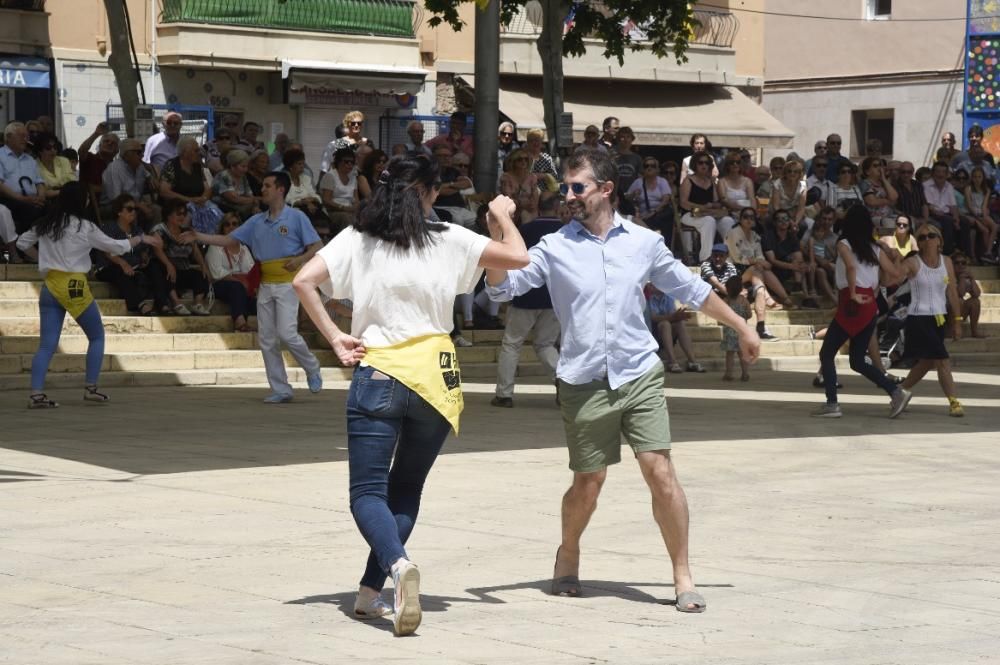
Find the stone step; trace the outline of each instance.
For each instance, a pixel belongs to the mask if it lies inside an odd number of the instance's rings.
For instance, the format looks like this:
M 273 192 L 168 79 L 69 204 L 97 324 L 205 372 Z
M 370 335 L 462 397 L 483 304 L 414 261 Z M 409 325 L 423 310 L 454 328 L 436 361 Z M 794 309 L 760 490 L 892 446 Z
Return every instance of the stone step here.
M 105 336 L 105 348 L 107 353 L 177 351 L 201 351 L 254 350 L 258 348 L 257 337 L 255 333 L 228 332 L 230 333 L 188 333 L 184 334 L 162 333 L 111 334 Z M 0 337 L 0 354 L 13 354 L 34 353 L 38 346 L 39 340 L 36 335 Z M 80 334 L 67 334 L 61 336 L 58 349 L 62 353 L 85 353 L 88 345 L 87 336 Z
M 0 299 L 0 317 L 38 317 L 38 298 L 6 298 Z M 96 299 L 102 317 L 119 316 L 128 316 L 129 314 L 124 300 L 116 298 L 112 299 Z M 228 305 L 217 300 L 210 311 L 215 315 L 228 315 L 229 311 Z M 183 303 L 190 307 L 194 303 L 193 299 L 182 299 Z
M 263 367 L 263 358 L 258 350 L 227 350 L 223 351 L 178 351 L 106 353 L 102 365 L 103 371 L 163 371 L 209 369 L 235 369 Z M 49 369 L 50 373 L 85 371 L 85 353 L 60 353 L 54 355 Z M 13 373 L 30 370 L 33 353 L 0 355 L 0 373 Z M 317 357 L 324 366 L 339 365 L 332 351 L 315 350 Z M 292 366 L 296 364 L 292 355 L 285 351 L 284 356 L 286 365 Z
M 106 334 L 161 333 L 186 333 L 233 332 L 232 319 L 228 316 L 215 315 L 206 317 L 173 317 L 111 316 L 102 318 Z M 0 336 L 22 336 L 39 334 L 39 321 L 36 317 L 0 317 Z M 74 320 L 67 316 L 64 321 L 63 332 L 80 333 L 80 329 Z
M 37 299 L 42 285 L 42 281 L 0 281 L 0 302 L 7 299 L 26 298 Z M 96 280 L 90 280 L 90 287 L 95 299 L 116 299 L 120 297 L 116 288 L 110 284 Z

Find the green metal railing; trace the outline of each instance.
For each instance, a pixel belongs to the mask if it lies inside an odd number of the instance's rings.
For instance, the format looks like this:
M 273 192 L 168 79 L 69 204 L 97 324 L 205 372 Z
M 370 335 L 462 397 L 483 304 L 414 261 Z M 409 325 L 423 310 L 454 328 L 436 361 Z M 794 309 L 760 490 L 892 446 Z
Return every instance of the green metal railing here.
M 276 0 L 162 0 L 161 23 L 189 22 L 292 30 L 375 35 L 413 38 L 415 31 L 416 12 L 414 0 L 287 0 L 283 2 Z

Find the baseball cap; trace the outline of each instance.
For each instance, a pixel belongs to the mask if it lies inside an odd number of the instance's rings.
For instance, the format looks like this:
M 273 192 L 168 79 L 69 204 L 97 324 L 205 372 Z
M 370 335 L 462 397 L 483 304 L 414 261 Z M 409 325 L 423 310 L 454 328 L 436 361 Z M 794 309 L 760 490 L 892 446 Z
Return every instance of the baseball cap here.
M 728 246 L 723 243 L 715 243 L 712 248 L 712 253 L 727 254 L 729 253 Z

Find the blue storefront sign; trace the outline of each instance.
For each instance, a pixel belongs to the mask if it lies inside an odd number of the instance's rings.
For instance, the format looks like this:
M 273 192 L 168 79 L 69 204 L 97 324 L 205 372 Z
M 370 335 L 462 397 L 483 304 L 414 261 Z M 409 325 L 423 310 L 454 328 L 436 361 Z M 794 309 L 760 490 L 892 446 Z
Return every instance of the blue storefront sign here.
M 47 60 L 41 58 L 25 57 L 12 58 L 6 57 L 0 57 L 0 88 L 31 89 L 50 89 L 50 68 Z

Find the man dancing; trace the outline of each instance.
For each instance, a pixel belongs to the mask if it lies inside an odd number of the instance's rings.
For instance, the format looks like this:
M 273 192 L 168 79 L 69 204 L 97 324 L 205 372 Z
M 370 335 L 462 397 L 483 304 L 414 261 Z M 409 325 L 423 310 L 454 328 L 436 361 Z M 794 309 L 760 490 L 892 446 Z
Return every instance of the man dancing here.
M 284 204 L 291 183 L 287 172 L 270 172 L 263 178 L 261 200 L 270 209 L 250 217 L 244 224 L 228 235 L 212 235 L 189 231 L 184 238 L 200 243 L 236 249 L 241 242 L 249 247 L 255 260 L 260 261 L 262 280 L 257 297 L 258 337 L 268 380 L 272 393 L 263 399 L 265 403 L 278 404 L 291 401 L 293 396 L 281 352 L 281 345 L 286 346 L 306 373 L 309 390 L 315 394 L 323 388 L 319 362 L 297 330 L 299 301 L 292 284 L 295 274 L 323 245 L 305 213 Z
M 580 539 L 596 506 L 608 466 L 619 462 L 622 435 L 632 448 L 652 496 L 653 512 L 672 562 L 678 612 L 703 612 L 707 603 L 697 591 L 688 564 L 688 506 L 670 456 L 669 422 L 663 387 L 664 369 L 657 355 L 657 344 L 644 320 L 644 285 L 649 282 L 665 293 L 738 331 L 742 355 L 754 362 L 761 346 L 757 334 L 696 276 L 672 256 L 659 234 L 626 221 L 614 210 L 612 202 L 618 174 L 614 162 L 603 152 L 585 149 L 572 154 L 561 186 L 574 220 L 530 249 L 531 265 L 516 271 L 487 270 L 488 293 L 492 299 L 504 301 L 546 284 L 563 334 L 556 377 L 574 481 L 562 500 L 562 541 L 556 555 L 552 593 L 577 597 L 582 592 L 579 579 Z

